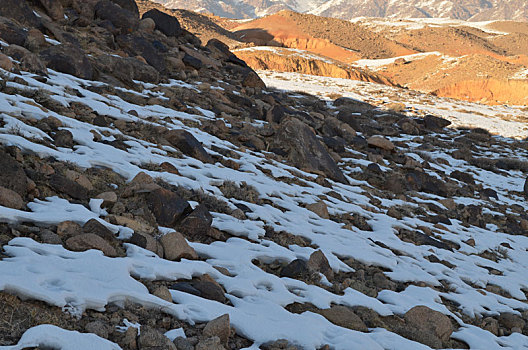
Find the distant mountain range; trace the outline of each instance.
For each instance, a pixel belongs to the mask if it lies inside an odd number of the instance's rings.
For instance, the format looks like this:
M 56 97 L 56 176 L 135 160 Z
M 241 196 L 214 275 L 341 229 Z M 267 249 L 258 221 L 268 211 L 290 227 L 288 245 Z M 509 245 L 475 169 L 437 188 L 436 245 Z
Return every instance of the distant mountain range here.
M 260 17 L 278 12 L 282 10 L 288 10 L 344 19 L 349 19 L 360 17 L 409 18 L 452 18 L 472 21 L 505 20 L 528 21 L 528 8 L 526 0 L 393 0 L 225 0 L 221 1 L 213 0 L 155 0 L 169 8 L 181 8 L 201 12 L 207 12 L 223 17 L 244 19 Z

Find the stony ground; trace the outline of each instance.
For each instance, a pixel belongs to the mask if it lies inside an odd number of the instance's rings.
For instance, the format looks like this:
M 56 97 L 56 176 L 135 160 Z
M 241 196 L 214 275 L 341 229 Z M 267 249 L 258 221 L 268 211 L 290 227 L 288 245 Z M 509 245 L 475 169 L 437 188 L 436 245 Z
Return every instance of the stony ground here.
M 0 349 L 52 348 L 67 349 L 394 349 L 517 349 L 528 348 L 528 284 L 526 277 L 528 241 L 526 141 L 492 134 L 483 128 L 454 127 L 449 120 L 399 103 L 363 102 L 346 96 L 329 98 L 266 87 L 260 78 L 216 40 L 202 46 L 197 38 L 180 28 L 177 21 L 155 11 L 144 14 L 141 21 L 134 1 L 75 1 L 30 3 L 4 0 L 0 5 L 1 72 L 0 103 Z M 408 94 L 412 93 L 371 84 L 369 93 Z M 479 115 L 497 125 L 508 124 L 498 117 Z M 439 99 L 430 103 L 456 103 Z

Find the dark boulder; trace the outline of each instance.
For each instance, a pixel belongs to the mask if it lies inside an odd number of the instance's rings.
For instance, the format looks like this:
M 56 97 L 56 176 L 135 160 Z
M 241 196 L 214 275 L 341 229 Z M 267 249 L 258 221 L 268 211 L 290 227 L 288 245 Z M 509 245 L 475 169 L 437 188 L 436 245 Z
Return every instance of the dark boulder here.
M 102 0 L 97 3 L 95 7 L 95 15 L 97 18 L 111 22 L 114 27 L 122 34 L 133 33 L 139 26 L 139 20 L 137 16 L 132 12 L 126 9 L 124 9 L 115 3 L 111 1 L 107 0 Z
M 436 130 L 442 129 L 452 124 L 451 123 L 451 122 L 445 119 L 431 115 L 426 115 L 424 118 L 424 123 L 427 129 Z
M 165 59 L 161 56 L 156 48 L 151 41 L 144 37 L 136 35 L 121 35 L 117 37 L 117 44 L 130 56 L 139 56 L 143 57 L 148 64 L 155 68 L 158 72 L 162 72 L 166 71 L 166 64 Z
M 21 70 L 30 72 L 42 75 L 47 75 L 46 65 L 41 61 L 37 55 L 31 52 L 23 47 L 16 45 L 10 45 L 5 51 L 6 54 L 19 62 L 20 68 Z
M 32 27 L 38 27 L 41 25 L 41 21 L 39 17 L 37 17 L 26 1 L 14 0 L 2 0 L 0 3 L 0 16 L 9 18 L 14 20 L 25 26 Z
M 114 3 L 118 5 L 122 8 L 129 11 L 134 14 L 135 18 L 139 18 L 139 10 L 135 0 L 110 0 Z
M 312 272 L 309 268 L 306 260 L 296 259 L 283 268 L 280 273 L 280 277 L 286 277 L 294 279 L 304 280 L 308 280 L 311 278 Z
M 137 80 L 155 84 L 159 82 L 159 72 L 153 67 L 136 58 L 132 57 L 124 58 L 111 55 L 102 55 L 96 58 L 95 66 L 100 73 L 106 74 L 114 77 L 127 85 L 132 85 L 134 84 L 133 80 Z
M 56 191 L 67 195 L 75 199 L 82 200 L 87 199 L 88 195 L 88 191 L 82 186 L 78 184 L 78 183 L 61 175 L 55 174 L 50 177 L 49 182 L 50 187 Z
M 15 192 L 23 197 L 26 195 L 27 189 L 27 178 L 25 173 L 23 169 L 19 163 L 8 154 L 1 150 L 0 151 L 0 167 L 3 171 L 0 171 L 0 186 L 6 188 Z
M 170 130 L 165 133 L 165 139 L 171 144 L 177 148 L 183 153 L 188 156 L 195 158 L 203 162 L 208 163 L 213 163 L 213 160 L 209 154 L 205 150 L 201 144 L 192 134 L 187 131 L 179 129 L 180 130 Z
M 182 62 L 187 66 L 191 67 L 197 70 L 199 70 L 204 67 L 204 63 L 199 59 L 186 53 L 182 59 Z
M 143 14 L 142 19 L 151 18 L 155 23 L 155 28 L 164 34 L 168 36 L 178 36 L 182 34 L 182 30 L 180 24 L 176 18 L 156 9 L 153 9 Z
M 23 46 L 26 41 L 27 35 L 27 31 L 25 30 L 17 24 L 16 24 L 8 18 L 0 17 L 0 39 L 1 39 L 11 45 Z
M 314 172 L 322 172 L 331 179 L 338 182 L 347 183 L 347 180 L 333 159 L 325 148 L 320 142 L 313 131 L 305 124 L 301 121 L 295 118 L 289 118 L 281 122 L 279 130 L 276 135 L 273 146 L 284 150 L 292 164 L 301 169 Z
M 81 48 L 67 44 L 59 44 L 51 47 L 41 52 L 40 57 L 49 69 L 55 70 L 59 72 L 69 74 L 84 79 L 92 80 L 93 75 L 93 69 L 91 63 Z
M 192 210 L 188 202 L 179 197 L 176 193 L 165 189 L 157 189 L 149 194 L 147 198 L 147 203 L 150 210 L 155 217 L 158 224 L 165 227 L 175 227 L 183 217 L 189 214 Z
M 251 69 L 246 69 L 244 75 L 243 74 L 242 86 L 252 88 L 265 89 L 266 87 L 265 83 L 263 82 L 256 72 L 255 72 Z
M 204 237 L 208 235 L 213 219 L 207 208 L 203 205 L 199 205 L 186 217 L 182 221 L 178 229 L 186 236 L 195 238 L 199 239 Z

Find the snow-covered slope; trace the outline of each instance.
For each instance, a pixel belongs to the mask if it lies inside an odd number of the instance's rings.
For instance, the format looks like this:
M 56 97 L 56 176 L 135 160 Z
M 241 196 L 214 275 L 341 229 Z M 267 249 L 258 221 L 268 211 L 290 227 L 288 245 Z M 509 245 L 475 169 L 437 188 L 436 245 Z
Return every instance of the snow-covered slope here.
M 451 148 L 424 148 L 431 136 L 401 133 L 386 138 L 395 144 L 394 153 L 404 155 L 415 168 L 428 163 L 426 171 L 432 178 L 443 178 L 456 170 L 470 173 L 480 188 L 496 191 L 492 197 L 477 197 L 463 191 L 450 200 L 433 189 L 411 191 L 403 198 L 382 191 L 362 179 L 371 150 L 349 146 L 339 164 L 350 184 L 326 180 L 322 184 L 316 176 L 269 157 L 266 152 L 247 151 L 200 129 L 200 124 L 216 116 L 212 111 L 202 110 L 201 114 L 188 114 L 153 105 L 136 105 L 108 92 L 103 96 L 91 91 L 105 86 L 51 71 L 45 84 L 29 73 L 6 73 L 10 92 L 39 89 L 66 105 L 80 101 L 117 123 L 128 122 L 188 130 L 214 155 L 221 149 L 225 160 L 238 165 L 229 169 L 219 162 L 210 165 L 192 157 L 173 157 L 174 148 L 158 145 L 124 134 L 111 125 L 103 128 L 40 107 L 33 99 L 1 92 L 0 116 L 5 126 L 0 131 L 0 142 L 43 159 L 51 158 L 84 168 L 105 166 L 129 180 L 141 171 L 168 183 L 208 193 L 234 209 L 247 207 L 245 219 L 214 211 L 212 226 L 231 237 L 208 244 L 190 242 L 202 260 L 169 261 L 135 245 L 126 243 L 126 257 L 105 257 L 100 251 L 72 252 L 59 245 L 41 244 L 30 238 L 14 238 L 3 248 L 6 258 L 0 261 L 0 290 L 47 302 L 80 317 L 87 308 L 103 312 L 110 303 L 122 305 L 128 300 L 189 322 L 204 322 L 227 313 L 236 332 L 255 343 L 249 349 L 283 337 L 303 349 L 316 349 L 326 344 L 335 349 L 394 349 L 431 349 L 377 325 L 362 332 L 340 327 L 314 312 L 291 313 L 284 306 L 294 304 L 310 304 L 317 309 L 328 309 L 333 304 L 367 308 L 384 319 L 406 314 L 420 304 L 450 317 L 456 325 L 450 341 L 462 341 L 474 349 L 528 349 L 528 337 L 516 332 L 498 335 L 478 326 L 481 318 L 528 311 L 525 295 L 528 241 L 525 236 L 504 232 L 493 222 L 477 223 L 478 218 L 458 219 L 449 215 L 439 221 L 431 220 L 452 206 L 479 207 L 488 219 L 514 204 L 523 212 L 528 206 L 519 194 L 526 176 L 521 170 L 495 172 L 460 158 L 453 158 Z M 83 224 L 94 217 L 125 240 L 133 230 L 106 222 L 107 211 L 100 208 L 103 200 L 92 199 L 89 208 L 56 196 L 28 203 L 29 211 L 0 207 L 0 222 L 32 222 L 41 226 L 57 224 L 67 219 Z M 377 266 L 386 286 L 370 296 L 350 287 L 350 279 L 336 292 L 322 273 L 315 284 L 273 274 L 270 265 L 286 265 L 297 259 L 307 259 L 319 248 L 325 254 L 337 278 L 356 275 L 356 270 Z M 455 103 L 414 94 L 415 98 L 406 102 L 411 119 L 419 112 L 443 114 L 459 125 L 477 124 L 509 136 L 527 136 L 520 123 L 503 121 L 493 115 L 507 110 L 468 104 L 459 105 L 465 112 L 451 113 Z M 375 103 L 376 91 L 405 98 L 399 91 L 371 84 L 290 75 L 264 77 L 270 86 L 319 94 L 332 86 L 342 87 L 334 91 Z M 43 326 L 30 329 L 17 346 L 0 348 L 5 350 L 51 344 L 65 350 L 91 348 L 116 349 L 120 347 L 94 336 Z M 143 281 L 175 281 L 207 274 L 224 287 L 229 304 L 210 300 L 171 288 L 172 303 L 150 293 Z M 48 136 L 30 124 L 51 117 L 56 118 L 73 136 L 76 148 L 46 146 Z M 516 148 L 514 141 L 498 137 L 489 139 L 503 147 L 475 148 L 474 155 L 497 159 L 525 160 L 527 151 Z M 254 188 L 259 199 L 271 203 L 265 205 L 224 195 L 221 189 L 229 181 Z M 393 173 L 400 166 L 392 161 L 390 153 L 377 153 L 380 173 Z M 268 238 L 271 230 L 303 239 L 283 246 Z M 465 131 L 447 130 L 433 136 L 447 142 L 465 136 Z M 173 81 L 164 87 L 200 91 L 201 85 Z M 365 221 L 346 225 L 335 220 L 348 214 Z M 143 93 L 165 98 L 153 85 L 143 84 Z M 150 169 L 159 164 L 170 164 L 178 173 Z M 290 102 L 300 108 L 307 97 L 293 94 Z M 317 202 L 328 208 L 328 215 L 307 208 Z M 126 151 L 111 146 L 116 137 L 126 142 Z M 106 144 L 93 138 L 97 132 L 104 133 Z M 222 82 L 211 89 L 225 89 L 229 86 Z M 379 109 L 379 122 L 388 114 Z M 379 94 L 380 102 L 391 100 Z M 139 118 L 125 111 L 135 110 Z M 160 228 L 165 235 L 173 230 Z
M 299 12 L 305 12 L 324 16 L 348 19 L 360 17 L 419 18 L 450 18 L 468 20 L 513 20 L 524 21 L 528 19 L 528 10 L 524 0 L 497 0 L 483 1 L 463 0 L 459 1 L 451 0 L 434 0 L 430 1 L 420 0 L 401 1 L 397 0 L 227 0 L 223 1 L 203 0 L 155 0 L 170 8 L 183 8 L 195 11 L 203 11 L 230 18 L 251 18 L 263 16 L 287 9 Z

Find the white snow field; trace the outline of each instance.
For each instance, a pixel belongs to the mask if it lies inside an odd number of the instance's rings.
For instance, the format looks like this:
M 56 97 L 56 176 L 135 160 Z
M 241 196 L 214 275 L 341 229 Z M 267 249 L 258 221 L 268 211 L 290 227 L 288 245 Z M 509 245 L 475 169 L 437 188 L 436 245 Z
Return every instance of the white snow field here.
M 104 311 L 108 305 L 133 301 L 192 323 L 208 321 L 228 312 L 236 333 L 254 342 L 250 349 L 257 349 L 263 343 L 283 338 L 305 349 L 315 349 L 327 344 L 333 349 L 430 349 L 424 345 L 380 328 L 362 332 L 336 326 L 320 315 L 310 312 L 295 315 L 284 308 L 291 303 L 311 303 L 319 308 L 329 308 L 332 303 L 349 306 L 366 306 L 381 315 L 401 315 L 415 306 L 423 305 L 452 317 L 459 325 L 452 338 L 464 341 L 473 349 L 502 350 L 528 349 L 528 337 L 517 333 L 499 337 L 485 330 L 465 323 L 462 316 L 475 317 L 509 312 L 517 314 L 528 309 L 524 290 L 528 290 L 528 237 L 501 233 L 494 224 L 483 228 L 463 225 L 454 219 L 442 229 L 417 217 L 408 217 L 398 220 L 385 214 L 390 207 L 401 204 L 399 199 L 378 198 L 368 183 L 354 179 L 351 175 L 366 158 L 342 159 L 340 165 L 349 181 L 349 185 L 330 181 L 332 188 L 317 185 L 315 176 L 276 161 L 269 160 L 261 153 L 239 150 L 236 146 L 183 123 L 187 120 L 214 118 L 214 113 L 204 110 L 200 116 L 156 106 L 133 105 L 115 96 L 97 94 L 86 88 L 94 83 L 51 71 L 47 83 L 38 82 L 31 74 L 21 73 L 19 77 L 27 82 L 22 88 L 48 90 L 54 99 L 65 105 L 78 101 L 111 118 L 142 123 L 157 123 L 166 127 L 187 129 L 213 154 L 212 146 L 228 149 L 238 155 L 239 171 L 219 164 L 206 164 L 190 157 L 174 158 L 169 156 L 170 147 L 157 145 L 125 135 L 128 152 L 94 140 L 91 130 L 99 130 L 110 141 L 122 132 L 115 128 L 94 126 L 38 107 L 28 98 L 0 93 L 0 118 L 5 124 L 0 130 L 0 143 L 36 154 L 42 158 L 50 157 L 86 168 L 101 167 L 109 168 L 129 180 L 141 171 L 172 184 L 204 191 L 231 204 L 244 204 L 251 210 L 244 221 L 219 213 L 214 213 L 214 227 L 237 236 L 210 244 L 190 243 L 204 261 L 183 260 L 179 263 L 165 260 L 144 249 L 127 243 L 127 257 L 109 258 L 99 251 L 71 252 L 58 245 L 40 244 L 29 238 L 15 238 L 2 248 L 8 257 L 0 260 L 0 290 L 23 297 L 43 301 L 80 317 L 85 309 Z M 480 126 L 505 137 L 527 137 L 528 133 L 524 124 L 499 118 L 493 114 L 518 114 L 522 111 L 513 107 L 490 107 L 430 97 L 378 85 L 326 78 L 264 72 L 263 77 L 268 86 L 289 90 L 300 90 L 315 94 L 337 93 L 372 102 L 391 102 L 389 98 L 376 93 L 378 89 L 404 102 L 407 108 L 443 116 L 457 125 Z M 401 292 L 384 290 L 375 299 L 348 287 L 341 296 L 317 286 L 267 273 L 251 262 L 256 259 L 264 263 L 307 258 L 317 249 L 292 245 L 284 247 L 264 238 L 264 226 L 306 238 L 326 255 L 334 272 L 353 271 L 343 260 L 350 258 L 363 264 L 383 267 L 391 280 L 411 283 Z M 498 174 L 477 168 L 463 160 L 455 159 L 444 150 L 426 151 L 416 149 L 415 136 L 402 135 L 390 139 L 407 143 L 406 154 L 418 160 L 425 156 L 447 159 L 449 165 L 431 164 L 430 174 L 449 173 L 455 169 L 471 171 L 478 184 L 497 190 L 498 200 L 457 197 L 456 202 L 475 202 L 492 211 L 495 206 L 517 204 L 528 210 L 528 203 L 516 193 L 522 188 L 526 175 L 519 171 Z M 131 229 L 105 223 L 105 212 L 95 200 L 89 208 L 55 197 L 30 202 L 28 212 L 0 207 L 0 222 L 58 223 L 67 219 L 83 224 L 94 217 L 100 220 L 121 238 L 129 237 Z M 49 346 L 59 349 L 120 349 L 117 345 L 93 335 L 67 331 L 53 326 L 42 325 L 28 330 L 16 346 L 0 346 L 2 350 L 21 349 L 32 346 Z M 173 290 L 171 303 L 152 295 L 138 279 L 157 280 L 189 279 L 207 273 L 222 285 L 232 306 Z M 47 136 L 27 122 L 51 116 L 58 118 L 73 135 L 76 145 L 74 149 L 52 148 L 38 142 Z M 404 242 L 396 234 L 396 228 L 412 229 L 426 227 L 445 240 L 458 244 L 461 248 L 450 250 Z M 318 216 L 303 206 L 323 199 L 331 214 L 355 213 L 365 217 L 373 230 L 349 229 L 338 223 Z M 219 187 L 225 180 L 255 186 L 262 198 L 270 200 L 278 206 L 254 204 L 224 197 Z M 505 241 L 510 246 L 505 257 L 496 262 L 480 257 L 479 253 L 498 250 Z M 513 157 L 526 160 L 528 150 L 514 155 L 507 149 L 489 149 L 486 154 L 490 158 Z M 173 164 L 181 174 L 147 170 L 147 164 Z M 418 192 L 415 203 L 427 201 L 440 205 L 441 197 Z M 510 298 L 485 290 L 488 285 L 501 286 Z M 433 253 L 441 260 L 449 261 L 453 267 L 431 262 L 426 257 Z M 456 312 L 446 308 L 444 300 L 460 305 Z M 226 268 L 232 277 L 220 273 L 213 266 Z M 433 288 L 445 284 L 449 291 L 441 292 Z M 381 200 L 381 206 L 371 205 L 372 198 Z M 155 87 L 144 83 L 146 95 Z M 332 191 L 339 192 L 341 200 L 328 194 Z M 287 182 L 284 178 L 299 178 L 300 182 Z M 133 108 L 140 117 L 126 113 Z M 473 238 L 475 246 L 464 243 Z M 198 89 L 198 84 L 185 86 Z

